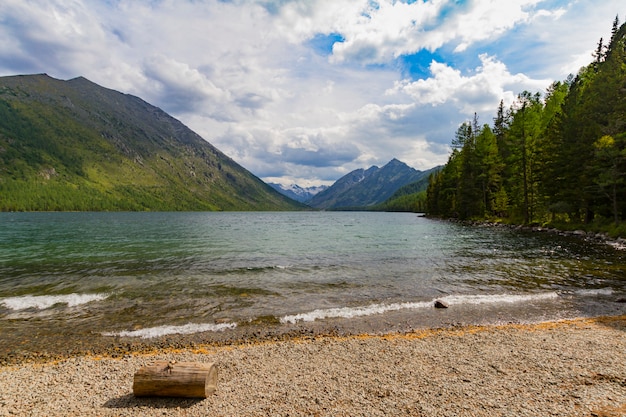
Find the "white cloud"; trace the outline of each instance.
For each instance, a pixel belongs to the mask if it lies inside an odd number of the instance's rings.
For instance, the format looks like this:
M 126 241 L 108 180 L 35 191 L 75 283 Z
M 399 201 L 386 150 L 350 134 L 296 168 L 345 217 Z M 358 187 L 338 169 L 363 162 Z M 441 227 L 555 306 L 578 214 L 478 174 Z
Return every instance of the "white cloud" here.
M 558 0 L 470 0 L 466 1 L 432 0 L 411 2 L 396 0 L 158 0 L 3 0 L 0 4 L 0 75 L 42 72 L 64 79 L 81 75 L 104 86 L 137 95 L 171 113 L 256 175 L 310 184 L 332 181 L 353 169 L 384 164 L 394 157 L 422 170 L 446 161 L 449 142 L 459 124 L 477 111 L 487 123 L 502 98 L 509 104 L 521 90 L 542 91 L 555 79 L 561 79 L 589 61 L 599 37 L 610 33 L 610 24 L 622 4 L 616 0 L 602 2 Z M 410 78 L 399 57 L 425 50 L 432 52 L 435 60 L 424 63 L 431 73 Z M 329 43 L 315 48 L 314 41 L 319 38 Z
M 346 37 L 344 42 L 335 44 L 333 51 L 333 61 L 340 62 L 351 60 L 366 63 L 382 63 L 407 53 L 413 53 L 422 48 L 433 49 L 441 46 L 441 42 L 433 37 L 424 34 L 424 27 L 433 24 L 444 2 L 418 2 L 411 4 L 400 2 L 380 1 L 377 8 L 370 7 L 359 16 L 340 32 Z
M 72 1 L 26 2 L 14 0 L 5 0 L 0 7 L 0 35 L 3 40 L 0 44 L 0 55 L 9 62 L 14 62 L 28 70 L 35 71 L 45 62 L 47 70 L 62 72 L 73 72 L 76 64 L 84 62 L 89 66 L 106 65 L 106 58 L 101 51 L 93 49 L 93 45 L 107 46 L 109 41 L 107 33 L 102 29 L 92 11 L 81 2 L 76 0 Z
M 535 12 L 541 15 L 552 14 L 544 10 L 534 11 L 533 8 L 542 0 L 509 0 L 505 1 L 491 0 L 478 0 L 470 3 L 468 11 L 457 15 L 443 26 L 451 37 L 460 39 L 460 43 L 455 48 L 455 52 L 461 52 L 467 49 L 472 43 L 495 37 L 512 28 L 519 23 L 527 23 Z
M 533 80 L 522 74 L 511 74 L 503 63 L 483 53 L 480 57 L 482 65 L 476 69 L 473 74 L 465 76 L 460 71 L 445 64 L 433 61 L 430 66 L 432 77 L 418 80 L 414 82 L 407 80 L 396 82 L 395 87 L 386 93 L 402 92 L 408 95 L 417 103 L 425 105 L 437 106 L 447 102 L 452 102 L 462 114 L 469 115 L 485 112 L 489 114 L 497 107 L 500 100 L 504 100 L 506 107 L 512 103 L 517 94 L 525 90 L 534 91 L 543 90 L 550 84 L 551 80 Z
M 412 54 L 422 49 L 435 50 L 448 43 L 457 42 L 455 51 L 462 52 L 475 42 L 493 38 L 521 23 L 527 23 L 535 17 L 542 16 L 560 17 L 564 12 L 563 8 L 552 10 L 535 8 L 542 0 L 476 0 L 467 3 L 439 0 L 411 3 L 394 0 L 366 1 L 342 0 L 302 0 L 288 3 L 283 10 L 278 26 L 295 42 L 304 40 L 318 33 L 340 33 L 345 40 L 334 44 L 331 61 L 337 63 L 352 61 L 368 64 L 387 62 L 404 54 Z
M 214 103 L 218 103 L 230 100 L 230 92 L 219 88 L 204 74 L 189 65 L 161 55 L 155 55 L 146 58 L 143 67 L 143 73 L 156 84 L 157 93 L 163 100 L 167 100 L 168 108 L 178 113 L 193 112 L 198 106 L 210 106 Z

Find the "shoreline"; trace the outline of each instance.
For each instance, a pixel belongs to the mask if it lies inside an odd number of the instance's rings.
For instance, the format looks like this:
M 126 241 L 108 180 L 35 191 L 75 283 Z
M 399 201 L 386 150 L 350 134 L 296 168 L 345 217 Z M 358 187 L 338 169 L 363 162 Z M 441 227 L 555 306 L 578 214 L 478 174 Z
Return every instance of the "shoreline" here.
M 262 318 L 256 321 L 239 323 L 236 327 L 217 331 L 202 331 L 186 334 L 173 333 L 147 338 L 121 335 L 107 336 L 90 328 L 82 329 L 62 323 L 56 323 L 53 331 L 43 327 L 36 321 L 31 323 L 22 321 L 2 328 L 1 332 L 6 335 L 0 342 L 0 366 L 27 363 L 43 363 L 75 356 L 95 355 L 117 357 L 138 352 L 145 352 L 173 347 L 180 349 L 192 349 L 198 346 L 234 346 L 251 342 L 286 341 L 302 337 L 404 334 L 435 329 L 451 329 L 470 326 L 515 325 L 607 316 L 626 316 L 626 304 L 611 296 L 602 297 L 594 302 L 547 298 L 523 303 L 467 304 L 454 305 L 444 309 L 430 308 L 415 310 L 409 308 L 358 317 L 334 317 L 317 320 L 282 323 L 271 317 Z
M 437 329 L 445 330 L 476 326 L 523 325 L 600 317 L 626 317 L 626 303 L 611 295 L 600 298 L 594 302 L 547 298 L 524 303 L 462 304 L 443 309 L 432 307 L 417 311 L 409 308 L 358 317 L 334 317 L 317 320 L 282 323 L 270 316 L 251 322 L 239 323 L 236 327 L 215 331 L 202 331 L 186 334 L 173 333 L 144 338 L 135 336 L 117 335 L 110 336 L 90 329 L 80 329 L 57 322 L 53 332 L 41 327 L 39 322 L 17 322 L 12 326 L 3 327 L 1 331 L 7 336 L 0 339 L 0 369 L 4 366 L 32 363 L 43 363 L 72 357 L 93 355 L 116 358 L 131 354 L 172 348 L 181 349 L 194 349 L 199 346 L 220 347 L 256 343 L 286 341 L 302 338 L 330 336 L 343 337 L 368 335 L 375 336 L 412 333 Z
M 551 226 L 546 227 L 537 225 L 527 225 L 485 220 L 461 220 L 449 218 L 444 218 L 428 216 L 423 216 L 430 219 L 446 221 L 469 225 L 477 227 L 500 227 L 518 231 L 533 233 L 542 233 L 574 238 L 582 240 L 591 243 L 604 244 L 612 247 L 618 250 L 626 250 L 626 238 L 622 236 L 612 237 L 606 232 L 596 232 L 589 230 L 578 229 L 572 230 L 561 229 Z
M 171 346 L 125 354 L 72 356 L 41 363 L 23 363 L 0 367 L 0 415 L 95 415 L 102 416 L 133 415 L 145 416 L 168 415 L 236 415 L 240 416 L 285 415 L 349 416 L 358 415 L 425 415 L 510 416 L 537 415 L 584 416 L 618 416 L 626 414 L 626 315 L 542 322 L 534 324 L 513 324 L 422 329 L 401 333 L 347 335 L 317 334 L 294 336 L 276 340 L 252 340 L 223 345 L 199 344 L 192 347 Z M 133 373 L 140 367 L 155 360 L 214 362 L 219 372 L 217 392 L 205 400 L 166 398 L 135 398 L 132 394 Z

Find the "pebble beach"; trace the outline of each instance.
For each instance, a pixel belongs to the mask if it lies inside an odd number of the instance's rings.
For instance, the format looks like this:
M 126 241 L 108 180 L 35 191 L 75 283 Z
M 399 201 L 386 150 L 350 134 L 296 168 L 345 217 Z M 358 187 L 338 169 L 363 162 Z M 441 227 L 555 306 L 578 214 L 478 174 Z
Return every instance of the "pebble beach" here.
M 390 416 L 626 416 L 626 315 L 551 322 L 494 326 L 468 326 L 373 335 L 295 337 L 287 340 L 245 342 L 223 346 L 201 345 L 186 349 L 164 348 L 127 354 L 116 358 L 109 355 L 70 356 L 46 362 L 12 364 L 0 367 L 0 416 Z M 205 399 L 134 397 L 132 387 L 134 373 L 141 367 L 157 360 L 214 363 L 218 370 L 217 391 Z

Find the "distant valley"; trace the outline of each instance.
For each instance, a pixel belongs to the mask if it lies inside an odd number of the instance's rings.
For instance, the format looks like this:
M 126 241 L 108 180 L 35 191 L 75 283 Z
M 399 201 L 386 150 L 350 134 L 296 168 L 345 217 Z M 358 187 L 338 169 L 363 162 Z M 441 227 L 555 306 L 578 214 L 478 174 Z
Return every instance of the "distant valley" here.
M 316 194 L 306 203 L 312 207 L 320 209 L 342 210 L 351 209 L 373 209 L 393 197 L 395 193 L 404 187 L 413 184 L 418 184 L 410 193 L 418 193 L 426 190 L 428 183 L 428 178 L 432 172 L 437 171 L 440 167 L 425 171 L 419 171 L 396 159 L 395 158 L 381 168 L 374 166 L 367 169 L 359 169 L 351 172 L 338 180 L 329 188 Z
M 299 202 L 305 203 L 315 196 L 317 194 L 327 189 L 329 186 L 320 186 L 302 187 L 296 184 L 284 185 L 276 183 L 268 183 L 269 185 L 282 194 L 290 198 Z
M 277 184 L 269 184 L 286 196 L 315 208 L 329 210 L 388 210 L 415 211 L 419 209 L 410 204 L 400 209 L 393 201 L 399 199 L 406 200 L 408 195 L 414 200 L 419 198 L 424 199 L 425 195 L 416 196 L 425 193 L 430 175 L 441 170 L 440 166 L 424 171 L 419 171 L 396 159 L 394 159 L 381 168 L 375 166 L 365 169 L 357 169 L 342 177 L 329 187 L 301 187 L 295 184 L 288 186 Z
M 439 168 L 420 172 L 395 158 L 383 166 L 356 170 L 339 179 L 330 187 L 304 187 L 293 185 L 266 184 L 174 118 L 139 98 L 102 87 L 82 77 L 64 81 L 42 74 L 21 76 L 0 77 L 0 211 L 225 211 L 322 209 L 327 210 L 388 210 L 419 211 L 421 207 L 430 174 Z

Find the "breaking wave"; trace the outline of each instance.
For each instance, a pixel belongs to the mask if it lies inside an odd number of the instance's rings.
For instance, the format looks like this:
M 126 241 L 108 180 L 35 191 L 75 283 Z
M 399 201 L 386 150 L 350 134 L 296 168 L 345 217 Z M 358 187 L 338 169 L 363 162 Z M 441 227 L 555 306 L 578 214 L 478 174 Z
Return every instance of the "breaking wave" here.
M 470 304 L 474 305 L 485 304 L 512 303 L 528 302 L 545 300 L 558 298 L 559 294 L 556 292 L 548 292 L 544 293 L 516 295 L 508 294 L 478 295 L 452 295 L 441 298 L 444 301 L 451 305 L 457 305 Z
M 166 325 L 129 331 L 109 332 L 101 333 L 106 336 L 137 337 L 147 339 L 173 334 L 191 334 L 212 331 L 223 331 L 229 329 L 234 329 L 238 325 L 235 323 L 228 323 L 212 324 L 208 323 L 202 324 L 189 323 L 189 324 L 175 326 L 173 325 Z
M 594 296 L 601 295 L 608 296 L 613 294 L 613 289 L 611 288 L 600 288 L 598 289 L 582 289 L 574 291 L 575 294 L 583 296 Z
M 42 310 L 50 308 L 58 304 L 65 304 L 69 307 L 73 307 L 95 301 L 103 300 L 109 297 L 109 294 L 81 294 L 71 293 L 73 294 L 59 295 L 43 295 L 39 296 L 29 295 L 10 297 L 0 299 L 0 305 L 4 305 L 8 309 L 17 311 L 32 308 Z
M 336 318 L 350 318 L 366 316 L 407 309 L 415 309 L 432 308 L 435 300 L 424 302 L 414 302 L 383 304 L 372 304 L 368 306 L 356 307 L 346 307 L 314 310 L 310 312 L 284 316 L 280 319 L 281 323 L 295 323 L 301 321 L 314 321 L 319 319 Z M 453 295 L 437 298 L 450 306 L 455 305 L 471 304 L 474 305 L 484 304 L 515 303 L 544 300 L 556 298 L 560 295 L 555 292 L 548 293 L 521 295 L 502 294 L 490 295 Z
M 310 312 L 284 316 L 280 319 L 281 323 L 295 323 L 299 321 L 314 321 L 319 319 L 334 318 L 350 318 L 366 316 L 405 309 L 415 309 L 428 307 L 433 304 L 428 302 L 419 302 L 415 303 L 404 303 L 382 304 L 373 304 L 368 306 L 358 307 L 346 307 L 314 310 Z

